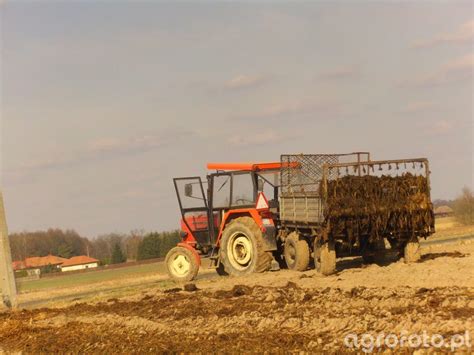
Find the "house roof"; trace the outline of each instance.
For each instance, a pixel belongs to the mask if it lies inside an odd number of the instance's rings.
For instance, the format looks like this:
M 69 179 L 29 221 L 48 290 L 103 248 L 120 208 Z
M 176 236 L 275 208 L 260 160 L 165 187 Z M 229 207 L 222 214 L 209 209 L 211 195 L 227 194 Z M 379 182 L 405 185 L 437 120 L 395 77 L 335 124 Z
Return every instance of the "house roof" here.
M 12 267 L 14 271 L 20 270 L 25 268 L 24 262 L 22 261 L 13 261 L 12 263 Z
M 446 205 L 441 206 L 437 207 L 434 211 L 435 214 L 446 214 L 453 213 L 453 209 L 450 207 Z
M 35 268 L 42 267 L 50 265 L 59 265 L 65 262 L 67 259 L 52 255 L 46 255 L 48 256 L 40 257 L 30 257 L 25 259 L 23 263 L 24 264 L 24 268 Z
M 98 263 L 99 261 L 97 259 L 82 255 L 83 256 L 75 256 L 69 259 L 68 259 L 62 263 L 61 267 L 70 266 L 87 264 L 92 263 Z

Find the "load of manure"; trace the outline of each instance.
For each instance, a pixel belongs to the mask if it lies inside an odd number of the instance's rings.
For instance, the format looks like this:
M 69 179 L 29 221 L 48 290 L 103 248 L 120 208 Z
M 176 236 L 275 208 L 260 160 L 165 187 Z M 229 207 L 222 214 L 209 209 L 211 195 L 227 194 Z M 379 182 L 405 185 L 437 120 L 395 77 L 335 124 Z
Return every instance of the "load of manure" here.
M 327 181 L 327 190 L 325 212 L 325 222 L 328 235 L 333 237 L 345 236 L 352 240 L 361 237 L 367 237 L 373 241 L 381 237 L 389 237 L 397 239 L 408 239 L 414 236 L 426 236 L 434 232 L 434 217 L 432 204 L 430 200 L 429 189 L 427 178 L 423 176 L 417 176 L 410 173 L 405 173 L 399 176 L 390 176 L 386 175 L 378 176 L 365 175 L 361 176 L 349 175 Z

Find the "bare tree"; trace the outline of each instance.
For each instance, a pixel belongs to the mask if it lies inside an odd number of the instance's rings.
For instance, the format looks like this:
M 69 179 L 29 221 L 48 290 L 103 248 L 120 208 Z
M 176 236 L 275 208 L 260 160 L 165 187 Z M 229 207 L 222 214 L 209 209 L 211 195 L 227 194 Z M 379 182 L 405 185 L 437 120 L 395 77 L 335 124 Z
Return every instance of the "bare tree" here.
M 454 201 L 453 208 L 456 219 L 460 222 L 464 224 L 474 224 L 474 196 L 472 191 L 469 187 L 464 187 L 460 196 Z

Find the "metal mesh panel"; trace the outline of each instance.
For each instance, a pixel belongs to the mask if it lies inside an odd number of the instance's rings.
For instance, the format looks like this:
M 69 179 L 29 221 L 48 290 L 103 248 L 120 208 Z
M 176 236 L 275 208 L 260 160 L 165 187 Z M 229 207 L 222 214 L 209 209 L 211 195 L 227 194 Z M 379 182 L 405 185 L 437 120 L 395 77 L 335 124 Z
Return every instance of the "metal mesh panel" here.
M 348 154 L 313 154 L 281 155 L 282 168 L 281 169 L 281 192 L 285 194 L 292 193 L 309 193 L 319 195 L 319 186 L 323 176 L 323 164 L 335 164 L 343 162 L 356 162 L 363 157 L 366 162 L 369 158 L 369 153 L 350 153 Z M 336 178 L 337 171 L 329 171 L 329 179 Z

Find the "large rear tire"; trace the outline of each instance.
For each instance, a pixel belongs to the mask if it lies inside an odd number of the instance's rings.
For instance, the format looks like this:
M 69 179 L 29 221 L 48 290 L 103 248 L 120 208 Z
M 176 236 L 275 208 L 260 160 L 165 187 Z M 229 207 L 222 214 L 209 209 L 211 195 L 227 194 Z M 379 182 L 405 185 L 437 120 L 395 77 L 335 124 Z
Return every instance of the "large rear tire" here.
M 249 217 L 240 217 L 231 221 L 224 229 L 220 244 L 220 258 L 226 272 L 231 275 L 240 276 L 257 272 L 257 273 L 266 271 L 270 269 L 273 258 L 271 252 L 264 251 L 263 235 L 261 230 L 253 219 Z
M 199 265 L 193 252 L 183 247 L 178 246 L 171 249 L 167 254 L 165 259 L 165 263 L 167 268 L 168 274 L 173 280 L 180 282 L 192 281 L 197 276 L 199 269 Z
M 324 241 L 320 238 L 315 238 L 314 245 L 314 259 L 315 267 L 317 271 L 324 275 L 330 275 L 336 272 L 336 254 L 334 241 Z
M 310 259 L 310 252 L 308 244 L 305 240 L 300 240 L 298 232 L 292 232 L 286 237 L 284 247 L 284 256 L 288 269 L 298 271 L 305 271 L 308 267 Z

